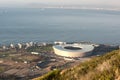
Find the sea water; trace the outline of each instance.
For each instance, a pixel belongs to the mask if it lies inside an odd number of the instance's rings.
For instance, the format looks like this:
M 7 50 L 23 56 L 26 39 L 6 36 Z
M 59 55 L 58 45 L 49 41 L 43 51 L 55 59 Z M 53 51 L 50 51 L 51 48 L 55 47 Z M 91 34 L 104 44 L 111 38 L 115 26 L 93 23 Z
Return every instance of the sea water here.
M 0 8 L 0 44 L 10 43 L 25 42 L 31 41 L 44 42 L 55 41 L 57 40 L 70 42 L 71 41 L 84 41 L 98 43 L 118 44 L 120 43 L 120 11 L 100 10 L 95 10 L 71 9 L 51 9 L 31 8 L 24 8 L 26 9 L 20 8 Z

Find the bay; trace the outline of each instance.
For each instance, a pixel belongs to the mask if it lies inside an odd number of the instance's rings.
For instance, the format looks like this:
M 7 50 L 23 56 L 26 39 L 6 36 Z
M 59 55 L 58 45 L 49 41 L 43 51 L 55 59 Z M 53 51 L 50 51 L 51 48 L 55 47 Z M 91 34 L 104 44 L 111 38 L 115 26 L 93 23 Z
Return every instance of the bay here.
M 23 42 L 34 41 L 46 42 L 59 40 L 62 41 L 68 41 L 66 42 L 75 41 L 84 41 L 98 43 L 117 44 L 119 44 L 120 40 L 120 11 L 100 10 L 94 10 L 70 9 L 50 9 L 30 8 L 0 8 L 0 44 L 11 43 Z

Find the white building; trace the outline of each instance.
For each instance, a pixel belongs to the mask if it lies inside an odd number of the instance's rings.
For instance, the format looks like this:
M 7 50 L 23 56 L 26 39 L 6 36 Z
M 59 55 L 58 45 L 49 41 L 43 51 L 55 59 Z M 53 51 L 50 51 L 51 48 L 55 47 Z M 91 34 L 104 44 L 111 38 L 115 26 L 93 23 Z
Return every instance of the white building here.
M 33 46 L 33 42 L 29 42 L 29 45 L 32 46 Z
M 31 54 L 39 55 L 38 54 L 40 53 L 36 52 L 31 52 Z
M 12 48 L 14 48 L 16 47 L 12 44 L 10 44 L 11 49 Z
M 62 45 L 66 44 L 66 42 L 56 41 L 55 40 L 54 44 Z
M 27 43 L 26 44 L 25 50 L 26 49 L 29 47 L 31 46 L 29 45 L 31 44 Z
M 84 57 L 90 55 L 94 48 L 94 46 L 89 44 L 66 44 L 64 45 L 57 45 L 53 46 L 53 47 L 55 54 L 66 57 Z
M 37 46 L 46 46 L 48 44 L 44 42 L 42 43 L 37 43 Z
M 7 47 L 5 46 L 1 46 L 4 48 L 2 49 L 7 49 Z
M 21 49 L 22 48 L 22 44 L 18 43 L 18 48 Z

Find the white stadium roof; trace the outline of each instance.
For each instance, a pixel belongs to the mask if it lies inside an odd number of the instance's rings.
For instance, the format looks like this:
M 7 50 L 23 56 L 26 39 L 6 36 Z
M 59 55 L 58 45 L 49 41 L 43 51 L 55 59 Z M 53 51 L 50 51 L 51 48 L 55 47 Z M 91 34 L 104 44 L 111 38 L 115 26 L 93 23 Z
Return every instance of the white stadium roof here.
M 94 48 L 94 46 L 89 44 L 65 44 L 63 45 L 57 45 L 53 46 L 53 47 L 55 54 L 62 56 L 69 57 L 82 57 L 86 56 L 90 54 L 89 52 L 91 52 Z M 76 49 L 68 49 L 64 47 L 69 47 L 78 48 Z

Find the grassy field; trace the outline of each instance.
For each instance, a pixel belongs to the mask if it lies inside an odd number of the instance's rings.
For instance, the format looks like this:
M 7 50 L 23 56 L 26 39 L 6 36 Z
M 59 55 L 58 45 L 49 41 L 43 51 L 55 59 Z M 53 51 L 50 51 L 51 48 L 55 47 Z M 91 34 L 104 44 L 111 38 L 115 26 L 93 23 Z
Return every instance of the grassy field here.
M 46 46 L 41 46 L 43 47 L 38 46 L 34 46 L 27 49 L 28 52 L 38 52 L 42 53 L 47 52 L 53 52 L 53 50 L 52 45 L 48 45 Z

